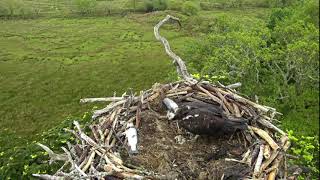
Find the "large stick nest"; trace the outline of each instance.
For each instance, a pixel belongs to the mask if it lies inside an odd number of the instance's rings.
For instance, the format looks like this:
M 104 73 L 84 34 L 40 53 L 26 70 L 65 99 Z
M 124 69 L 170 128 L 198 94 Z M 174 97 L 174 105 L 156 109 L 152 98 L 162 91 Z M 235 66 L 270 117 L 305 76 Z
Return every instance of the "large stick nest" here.
M 194 79 L 189 74 L 183 61 L 171 51 L 168 41 L 159 34 L 159 29 L 166 21 L 173 20 L 179 22 L 177 18 L 168 15 L 165 19 L 159 22 L 154 28 L 156 38 L 162 42 L 168 55 L 172 58 L 183 81 L 166 84 L 156 84 L 149 90 L 141 91 L 139 97 L 131 93 L 126 93 L 121 97 L 99 98 L 92 98 L 82 99 L 81 102 L 112 101 L 108 106 L 100 110 L 95 111 L 90 126 L 91 132 L 86 134 L 77 121 L 73 122 L 76 127 L 72 130 L 66 129 L 66 131 L 72 133 L 80 142 L 73 144 L 68 143 L 68 148 L 62 147 L 64 154 L 57 154 L 51 151 L 46 145 L 38 144 L 49 153 L 50 161 L 64 161 L 65 163 L 54 175 L 40 174 L 33 175 L 43 179 L 169 179 L 255 179 L 266 178 L 270 179 L 283 178 L 287 176 L 286 171 L 285 153 L 290 145 L 286 133 L 272 124 L 275 115 L 278 114 L 274 108 L 264 106 L 240 96 L 234 89 L 234 85 L 228 86 L 216 85 Z M 235 132 L 232 136 L 215 137 L 194 135 L 179 127 L 176 122 L 169 122 L 165 116 L 166 112 L 162 102 L 165 97 L 169 97 L 177 101 L 199 101 L 220 105 L 224 114 L 236 117 L 242 117 L 248 119 L 248 130 Z M 138 133 L 138 155 L 129 155 L 125 133 L 129 122 L 134 123 Z

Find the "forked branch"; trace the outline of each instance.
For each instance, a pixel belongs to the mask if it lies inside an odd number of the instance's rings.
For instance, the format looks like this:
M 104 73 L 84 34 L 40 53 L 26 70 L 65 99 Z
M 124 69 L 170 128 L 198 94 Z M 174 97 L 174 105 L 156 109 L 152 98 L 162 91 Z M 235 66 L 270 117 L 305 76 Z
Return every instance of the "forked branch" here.
M 170 20 L 176 22 L 181 26 L 180 20 L 177 18 L 170 15 L 167 15 L 166 17 L 155 26 L 154 27 L 154 34 L 157 40 L 162 41 L 160 42 L 164 45 L 166 53 L 173 59 L 173 63 L 174 63 L 177 69 L 179 76 L 187 82 L 191 84 L 193 84 L 197 83 L 197 80 L 192 77 L 188 72 L 187 68 L 183 60 L 171 50 L 169 43 L 164 37 L 159 34 L 159 29 L 162 25 Z

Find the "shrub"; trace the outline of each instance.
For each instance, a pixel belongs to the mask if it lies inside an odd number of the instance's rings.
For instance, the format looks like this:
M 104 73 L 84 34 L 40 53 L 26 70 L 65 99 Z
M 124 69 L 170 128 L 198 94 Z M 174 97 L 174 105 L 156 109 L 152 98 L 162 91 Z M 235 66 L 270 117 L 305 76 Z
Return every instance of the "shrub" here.
M 187 1 L 183 4 L 182 11 L 183 13 L 190 16 L 195 15 L 197 15 L 200 9 L 199 5 L 196 3 L 191 1 Z
M 144 3 L 144 8 L 145 12 L 160 11 L 166 10 L 168 6 L 167 0 L 145 0 Z
M 185 51 L 185 57 L 188 57 L 188 62 L 191 72 L 209 75 L 209 77 L 224 77 L 221 81 L 226 84 L 239 81 L 243 83 L 240 91 L 252 97 L 257 94 L 260 98 L 260 102 L 277 108 L 284 115 L 282 120 L 286 127 L 290 126 L 302 134 L 309 135 L 319 132 L 319 124 L 318 126 L 319 112 L 319 30 L 316 23 L 311 23 L 311 19 L 316 19 L 317 15 L 310 15 L 302 13 L 305 5 L 305 3 L 300 6 L 281 9 L 280 11 L 272 13 L 267 22 L 255 19 L 253 24 L 253 17 L 247 17 L 235 18 L 231 15 L 219 16 L 208 24 L 206 35 L 197 42 L 190 45 Z M 301 128 L 301 122 L 305 123 Z M 310 22 L 306 21 L 310 18 Z
M 290 163 L 296 164 L 300 165 L 305 166 L 311 170 L 315 177 L 319 175 L 319 137 L 317 136 L 298 136 L 294 134 L 293 130 L 289 130 L 288 132 L 288 136 L 290 140 L 292 143 L 292 148 L 288 151 L 299 158 L 297 159 L 292 159 Z
M 61 166 L 61 162 L 55 162 L 51 165 L 48 164 L 49 157 L 47 152 L 46 152 L 37 145 L 35 140 L 34 142 L 27 142 L 25 146 L 19 147 L 15 147 L 12 149 L 3 150 L 0 146 L 0 179 L 33 179 L 32 174 L 39 173 L 52 174 L 56 172 Z M 61 152 L 61 146 L 67 146 L 68 141 L 72 143 L 76 140 L 70 133 L 67 133 L 62 129 L 65 128 L 73 129 L 72 119 L 67 119 L 60 124 L 56 127 L 49 130 L 45 132 L 40 135 L 41 139 L 39 142 L 48 146 L 56 152 Z M 91 120 L 91 114 L 88 112 L 86 112 L 81 119 L 77 120 L 82 124 L 88 124 Z
M 0 2 L 0 17 L 4 17 L 8 16 L 9 12 L 7 8 L 4 3 L 5 2 Z
M 297 0 L 267 0 L 269 7 L 285 7 L 293 5 L 297 3 L 299 1 Z
M 0 16 L 12 18 L 12 17 L 19 18 L 27 18 L 34 17 L 36 14 L 37 16 L 35 9 L 31 7 L 26 4 L 21 0 L 5 0 L 0 2 Z
M 145 1 L 144 2 L 144 11 L 147 12 L 152 12 L 154 9 L 152 0 L 147 0 Z
M 153 2 L 154 6 L 154 10 L 157 11 L 161 11 L 166 10 L 168 5 L 167 0 L 154 0 Z
M 271 14 L 269 18 L 268 24 L 268 28 L 273 29 L 274 29 L 274 28 L 278 23 L 279 22 L 283 21 L 286 18 L 293 14 L 292 10 L 291 10 L 287 8 L 275 8 L 277 9 L 273 9 Z
M 74 4 L 76 9 L 76 12 L 82 15 L 86 15 L 90 14 L 94 11 L 97 4 L 97 1 L 95 0 L 74 0 Z
M 169 1 L 168 2 L 168 9 L 177 11 L 181 11 L 182 10 L 182 6 L 183 2 L 182 0 L 171 0 Z
M 304 20 L 307 22 L 311 22 L 317 26 L 318 28 L 319 24 L 319 1 L 317 0 L 307 0 L 305 7 L 304 5 L 299 15 L 299 16 L 303 16 L 307 19 Z

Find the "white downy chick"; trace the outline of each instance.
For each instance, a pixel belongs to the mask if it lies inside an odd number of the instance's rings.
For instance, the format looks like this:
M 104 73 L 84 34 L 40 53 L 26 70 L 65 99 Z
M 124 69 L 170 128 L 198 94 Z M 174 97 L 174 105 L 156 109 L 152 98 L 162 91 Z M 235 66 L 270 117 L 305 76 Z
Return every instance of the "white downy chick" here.
M 133 124 L 134 123 L 128 123 L 127 128 L 128 128 L 125 132 L 127 138 L 129 149 L 130 147 L 129 153 L 132 154 L 136 154 L 138 153 L 137 146 L 138 139 L 137 135 L 137 131 Z

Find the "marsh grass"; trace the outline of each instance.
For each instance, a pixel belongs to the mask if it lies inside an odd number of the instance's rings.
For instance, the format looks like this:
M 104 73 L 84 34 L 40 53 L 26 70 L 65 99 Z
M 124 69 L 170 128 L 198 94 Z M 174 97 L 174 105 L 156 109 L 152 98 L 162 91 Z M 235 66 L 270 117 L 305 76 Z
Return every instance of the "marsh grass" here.
M 127 19 L 111 18 L 78 18 L 76 19 L 48 19 L 28 20 L 0 21 L 0 48 L 0 137 L 0 148 L 9 148 L 26 140 L 32 140 L 36 138 L 36 134 L 55 126 L 69 116 L 77 116 L 90 109 L 94 105 L 79 105 L 79 99 L 85 97 L 113 96 L 115 91 L 119 96 L 131 87 L 135 91 L 147 89 L 154 83 L 168 81 L 168 74 L 175 71 L 169 59 L 158 42 L 154 39 L 152 31 L 153 25 Z M 187 37 L 176 30 L 171 30 L 163 33 L 170 39 L 175 48 L 182 47 Z

